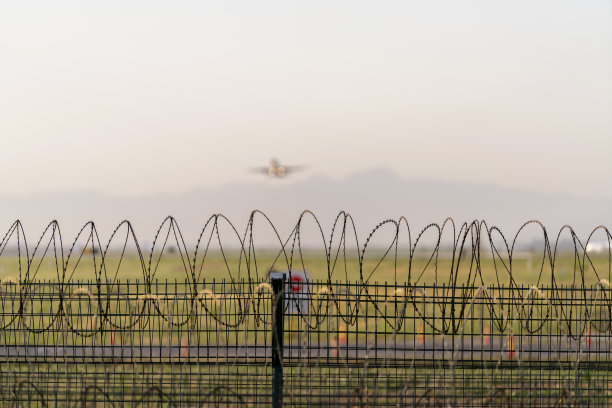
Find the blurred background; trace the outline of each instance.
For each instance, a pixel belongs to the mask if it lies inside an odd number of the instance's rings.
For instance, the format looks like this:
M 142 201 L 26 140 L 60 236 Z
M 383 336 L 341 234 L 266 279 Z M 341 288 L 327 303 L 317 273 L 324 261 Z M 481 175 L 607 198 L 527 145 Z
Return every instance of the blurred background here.
M 166 214 L 175 216 L 188 242 L 194 242 L 210 214 L 223 213 L 243 232 L 252 209 L 264 210 L 283 236 L 288 236 L 303 209 L 313 210 L 328 235 L 337 212 L 344 210 L 352 214 L 362 240 L 380 220 L 404 216 L 415 230 L 452 216 L 457 221 L 485 220 L 512 236 L 526 220 L 538 218 L 555 234 L 563 224 L 571 224 L 584 240 L 596 225 L 612 226 L 612 3 L 608 1 L 450 1 L 418 2 L 312 1 L 304 3 L 276 1 L 236 2 L 163 1 L 47 2 L 37 0 L 0 4 L 0 230 L 7 230 L 16 218 L 22 221 L 27 235 L 34 242 L 51 220 L 58 219 L 66 241 L 70 242 L 83 224 L 93 219 L 104 242 L 120 221 L 130 219 L 140 239 L 150 242 Z M 281 177 L 268 170 L 271 157 L 282 165 L 302 167 Z M 536 230 L 527 242 L 542 235 Z

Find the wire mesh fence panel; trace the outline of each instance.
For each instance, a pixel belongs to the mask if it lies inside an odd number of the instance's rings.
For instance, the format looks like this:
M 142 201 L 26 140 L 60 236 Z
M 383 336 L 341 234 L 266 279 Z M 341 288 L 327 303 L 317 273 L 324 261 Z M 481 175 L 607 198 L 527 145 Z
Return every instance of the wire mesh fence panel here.
M 0 400 L 3 406 L 93 407 L 320 406 L 448 406 L 457 407 L 518 406 L 612 406 L 610 353 L 612 348 L 610 285 L 598 284 L 590 288 L 557 286 L 542 288 L 516 286 L 402 285 L 395 283 L 310 281 L 305 287 L 285 278 L 278 281 L 203 281 L 195 286 L 192 281 L 72 281 L 66 282 L 4 280 L 0 286 Z

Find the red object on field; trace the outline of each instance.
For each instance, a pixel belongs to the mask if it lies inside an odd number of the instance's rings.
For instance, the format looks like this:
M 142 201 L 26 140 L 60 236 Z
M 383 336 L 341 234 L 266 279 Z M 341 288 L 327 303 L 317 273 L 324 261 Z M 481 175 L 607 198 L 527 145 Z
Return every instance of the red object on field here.
M 297 293 L 301 293 L 303 289 L 303 287 L 304 279 L 300 276 L 296 275 L 292 275 L 290 281 L 289 287 L 292 292 Z

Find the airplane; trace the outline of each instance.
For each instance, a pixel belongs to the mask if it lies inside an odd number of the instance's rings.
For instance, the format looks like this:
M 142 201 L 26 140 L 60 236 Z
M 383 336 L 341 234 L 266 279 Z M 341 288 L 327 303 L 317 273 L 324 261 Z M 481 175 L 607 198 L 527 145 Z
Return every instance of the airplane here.
M 269 165 L 265 167 L 261 167 L 251 168 L 252 172 L 262 173 L 267 175 L 270 177 L 275 177 L 279 178 L 284 177 L 290 173 L 304 170 L 306 166 L 297 166 L 295 165 L 291 166 L 287 166 L 281 165 L 277 159 L 273 158 L 269 160 Z

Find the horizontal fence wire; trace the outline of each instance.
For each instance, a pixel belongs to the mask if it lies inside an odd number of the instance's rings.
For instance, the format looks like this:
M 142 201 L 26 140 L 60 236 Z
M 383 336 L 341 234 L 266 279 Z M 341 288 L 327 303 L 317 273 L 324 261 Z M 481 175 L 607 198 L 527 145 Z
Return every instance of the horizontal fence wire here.
M 163 221 L 148 254 L 144 253 L 129 222 L 120 223 L 103 247 L 92 222 L 85 225 L 69 247 L 64 247 L 58 223 L 50 223 L 34 246 L 29 245 L 19 221 L 12 225 L 0 243 L 0 407 L 201 407 L 224 406 L 387 406 L 391 407 L 612 406 L 611 352 L 612 344 L 611 232 L 600 226 L 583 242 L 566 226 L 552 242 L 542 224 L 530 220 L 511 241 L 481 221 L 455 227 L 453 220 L 428 226 L 413 237 L 404 219 L 383 221 L 360 244 L 350 215 L 341 212 L 327 237 L 320 253 L 301 246 L 306 221 L 312 214 L 305 212 L 287 239 L 278 238 L 278 246 L 257 247 L 254 221 L 266 216 L 254 211 L 243 235 L 219 214 L 209 219 L 191 250 L 173 218 Z M 542 245 L 526 255 L 514 246 L 522 229 L 533 225 L 542 229 Z M 609 245 L 597 254 L 587 250 L 598 233 Z M 426 246 L 424 236 L 433 231 L 434 238 Z M 562 244 L 561 233 L 567 233 L 570 245 Z M 450 234 L 451 246 L 443 246 L 445 234 Z M 221 231 L 229 225 L 231 239 Z

